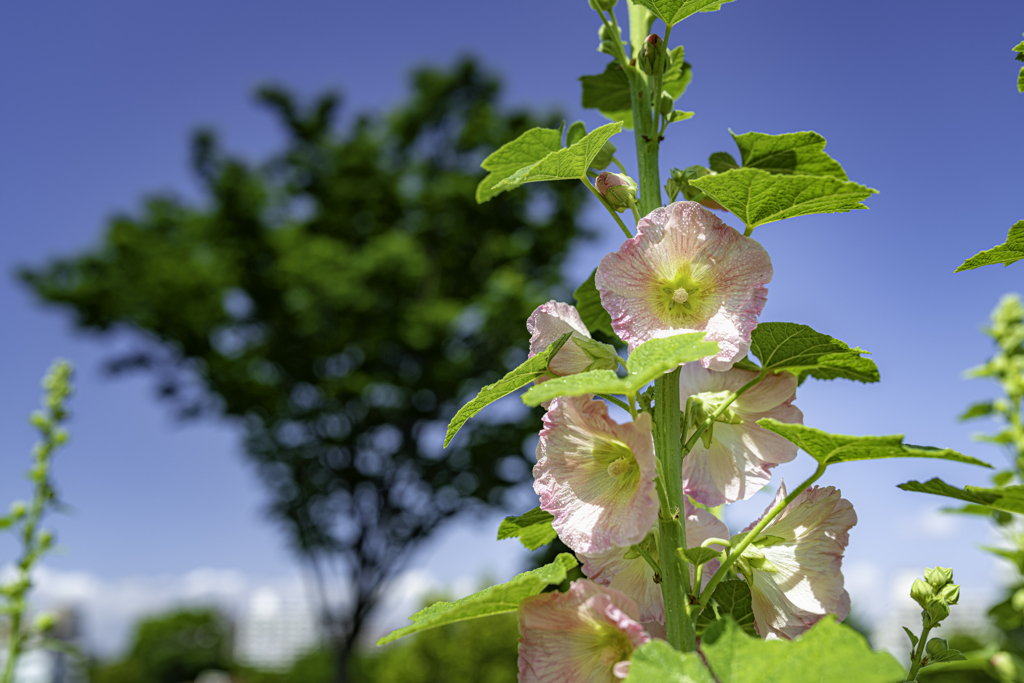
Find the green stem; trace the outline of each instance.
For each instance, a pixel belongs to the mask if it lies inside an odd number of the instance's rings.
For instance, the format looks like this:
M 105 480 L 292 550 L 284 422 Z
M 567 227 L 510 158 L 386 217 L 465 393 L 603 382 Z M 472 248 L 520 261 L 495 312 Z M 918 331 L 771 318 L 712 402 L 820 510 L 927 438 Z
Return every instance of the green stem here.
M 606 199 L 602 196 L 588 179 L 584 175 L 581 180 L 609 212 L 616 221 L 628 239 L 634 237 L 625 224 L 621 219 L 618 214 L 608 203 Z
M 759 375 L 744 385 L 721 404 L 706 420 L 696 427 L 694 434 L 688 439 L 682 448 L 684 453 L 688 454 L 701 436 L 732 404 L 736 400 L 754 386 L 763 380 L 768 374 L 763 370 Z
M 612 160 L 620 170 L 623 175 L 628 175 L 627 171 L 623 164 L 619 160 L 613 156 Z
M 635 68 L 623 68 L 630 83 L 631 100 L 638 165 L 638 180 L 640 209 L 641 215 L 646 215 L 662 205 L 659 163 L 659 137 L 655 129 L 653 116 L 660 104 L 660 91 L 657 104 L 652 102 L 651 84 L 643 73 Z M 630 13 L 632 50 L 635 55 L 646 36 L 639 35 L 645 28 L 640 16 L 648 11 L 632 2 L 629 3 Z
M 910 670 L 906 679 L 907 683 L 917 681 L 917 676 L 920 671 L 927 639 L 931 629 L 932 628 L 927 626 L 923 628 L 916 652 L 912 656 L 912 661 Z
M 727 570 L 733 565 L 743 552 L 778 515 L 802 493 L 825 473 L 827 464 L 819 464 L 815 472 L 805 481 L 789 494 L 766 515 L 762 519 L 750 532 L 746 533 L 740 542 L 728 551 L 728 555 L 723 561 L 706 588 L 701 594 L 700 603 L 702 607 L 706 605 L 715 588 L 725 575 Z
M 636 223 L 638 224 L 641 219 L 641 216 L 637 207 L 634 203 L 631 207 Z
M 660 464 L 661 480 L 664 491 L 659 519 L 660 540 L 659 545 L 660 565 L 663 571 L 661 587 L 665 605 L 667 640 L 673 647 L 684 652 L 693 652 L 696 648 L 696 637 L 689 604 L 690 581 L 689 564 L 675 551 L 687 547 L 683 515 L 685 496 L 682 485 L 682 457 L 679 444 L 680 423 L 681 419 L 679 389 L 679 368 L 655 380 L 655 450 Z
M 730 543 L 727 539 L 714 538 L 710 538 L 702 542 L 700 547 L 705 548 L 711 545 L 720 545 L 726 548 L 730 548 Z
M 636 550 L 655 572 L 660 581 L 661 574 L 661 570 L 659 565 L 655 559 L 643 548 L 639 545 L 633 545 L 632 549 Z
M 749 237 L 752 235 L 754 228 L 753 226 L 747 226 L 744 232 L 744 236 Z
M 610 402 L 628 412 L 632 414 L 634 413 L 630 406 L 621 400 L 611 395 L 605 394 L 597 394 L 598 397 Z

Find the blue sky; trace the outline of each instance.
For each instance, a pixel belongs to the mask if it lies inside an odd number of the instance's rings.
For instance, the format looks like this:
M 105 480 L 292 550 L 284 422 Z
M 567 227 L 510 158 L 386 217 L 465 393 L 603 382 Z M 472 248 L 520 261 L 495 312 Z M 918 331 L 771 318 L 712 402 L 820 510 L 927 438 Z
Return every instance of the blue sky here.
M 197 188 L 187 169 L 188 135 L 198 125 L 214 126 L 230 149 L 256 159 L 280 143 L 280 132 L 249 96 L 258 83 L 279 82 L 308 97 L 326 88 L 343 91 L 346 117 L 361 110 L 382 111 L 405 96 L 409 69 L 423 62 L 442 65 L 471 52 L 506 80 L 506 104 L 557 109 L 597 126 L 600 116 L 579 109 L 578 75 L 601 72 L 607 59 L 595 51 L 598 22 L 585 0 L 501 3 L 458 0 L 435 2 L 179 2 L 171 3 L 101 2 L 6 3 L 0 6 L 0 82 L 5 102 L 0 118 L 0 306 L 5 316 L 0 335 L 0 501 L 24 495 L 28 450 L 34 438 L 23 417 L 37 402 L 39 377 L 54 356 L 70 357 L 79 369 L 72 446 L 61 457 L 56 474 L 75 514 L 55 521 L 64 550 L 49 565 L 104 576 L 184 572 L 207 565 L 273 578 L 296 571 L 281 536 L 261 515 L 262 494 L 231 426 L 206 422 L 181 426 L 165 412 L 146 378 L 107 380 L 99 365 L 125 339 L 77 335 L 66 316 L 40 307 L 13 278 L 13 269 L 94 245 L 109 215 L 135 209 L 144 194 L 163 190 L 196 197 Z M 992 395 L 993 386 L 962 380 L 962 370 L 985 359 L 991 349 L 979 330 L 1002 293 L 1020 288 L 1024 266 L 952 274 L 961 260 L 1000 241 L 1024 212 L 1024 95 L 1017 94 L 1012 48 L 1024 30 L 1024 4 L 1010 0 L 965 4 L 949 0 L 839 3 L 810 0 L 736 0 L 719 12 L 693 17 L 673 30 L 672 45 L 684 44 L 695 78 L 680 106 L 698 115 L 671 128 L 662 152 L 663 170 L 705 162 L 711 151 L 735 151 L 727 132 L 818 130 L 852 179 L 879 189 L 869 211 L 797 219 L 762 227 L 754 234 L 770 252 L 776 270 L 763 320 L 801 322 L 872 352 L 884 378 L 880 384 L 808 383 L 796 399 L 811 426 L 851 434 L 906 433 L 909 442 L 951 447 L 997 463 L 1002 457 L 993 447 L 976 444 L 955 417 L 967 403 Z M 975 546 L 989 534 L 983 521 L 937 519 L 932 513 L 943 501 L 894 488 L 906 479 L 941 476 L 954 483 L 985 484 L 985 472 L 962 465 L 911 460 L 843 465 L 822 481 L 842 488 L 859 513 L 847 562 L 881 581 L 901 568 L 951 563 L 962 580 L 984 585 L 993 575 L 991 562 Z M 490 530 L 467 526 L 425 552 L 420 561 L 440 574 L 510 574 L 514 547 L 489 542 Z M 591 220 L 601 239 L 578 250 L 567 273 L 578 281 L 621 240 L 615 224 L 595 210 Z M 803 455 L 781 472 L 795 483 L 809 468 Z M 740 527 L 765 504 L 757 498 L 732 520 Z M 631 140 L 615 140 L 632 167 Z M 1 558 L 14 548 L 0 543 Z

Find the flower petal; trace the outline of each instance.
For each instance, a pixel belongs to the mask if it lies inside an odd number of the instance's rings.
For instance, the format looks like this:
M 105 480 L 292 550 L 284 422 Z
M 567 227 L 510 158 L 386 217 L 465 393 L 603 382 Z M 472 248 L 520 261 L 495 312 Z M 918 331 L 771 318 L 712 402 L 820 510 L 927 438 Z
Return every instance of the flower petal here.
M 612 316 L 612 327 L 632 351 L 637 345 L 666 332 L 706 331 L 706 340 L 719 342 L 720 353 L 702 360 L 703 366 L 718 370 L 727 370 L 749 350 L 751 332 L 766 301 L 767 291 L 764 286 L 772 279 L 771 261 L 761 245 L 728 226 L 712 213 L 695 202 L 679 202 L 654 211 L 639 222 L 637 236 L 626 241 L 618 252 L 607 255 L 598 267 L 596 281 L 603 305 Z
M 624 547 L 641 541 L 657 520 L 658 503 L 654 480 L 657 475 L 650 416 L 643 412 L 634 422 L 621 425 L 608 418 L 605 402 L 582 396 L 554 399 L 546 416 L 537 449 L 537 463 L 534 468 L 534 489 L 540 497 L 540 507 L 554 515 L 553 526 L 564 543 L 577 552 L 588 553 L 603 552 L 615 546 Z
M 552 343 L 569 331 L 576 337 L 590 339 L 591 335 L 582 320 L 577 310 L 574 306 L 552 300 L 538 307 L 527 320 L 527 328 L 531 335 L 529 358 L 542 352 Z M 585 352 L 570 339 L 559 351 L 549 365 L 552 371 L 559 375 L 575 374 L 584 371 L 593 361 Z

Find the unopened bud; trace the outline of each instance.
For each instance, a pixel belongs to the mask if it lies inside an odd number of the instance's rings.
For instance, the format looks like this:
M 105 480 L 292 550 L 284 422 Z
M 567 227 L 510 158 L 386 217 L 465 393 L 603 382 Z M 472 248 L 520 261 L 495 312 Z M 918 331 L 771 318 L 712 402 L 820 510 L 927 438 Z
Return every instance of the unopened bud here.
M 45 633 L 49 631 L 57 624 L 58 616 L 52 612 L 41 612 L 34 618 L 34 628 L 37 633 Z
M 956 605 L 960 595 L 960 586 L 956 584 L 948 584 L 939 591 L 938 597 L 949 605 Z
M 637 187 L 634 181 L 626 175 L 612 173 L 606 171 L 598 175 L 595 184 L 598 191 L 613 209 L 620 213 L 635 205 L 637 201 Z
M 598 11 L 611 11 L 616 5 L 618 0 L 588 0 L 591 8 Z
M 664 41 L 656 34 L 651 34 L 645 41 L 641 48 L 638 60 L 638 64 L 642 71 L 649 76 L 659 76 L 665 73 L 667 69 L 669 60 Z
M 953 573 L 951 568 L 935 567 L 936 568 L 926 569 L 924 573 L 925 579 L 933 589 L 937 592 L 942 589 L 945 585 L 951 582 L 953 578 Z
M 913 584 L 910 591 L 910 595 L 921 607 L 926 609 L 935 596 L 935 592 L 929 584 L 920 579 L 916 579 Z
M 622 46 L 621 29 L 617 30 L 613 27 L 603 24 L 599 29 L 599 37 L 600 43 L 597 51 L 614 56 L 618 55 L 618 49 Z
M 925 607 L 925 611 L 930 619 L 933 625 L 937 625 L 942 621 L 949 616 L 950 612 L 949 606 L 942 600 L 934 600 Z
M 12 518 L 18 519 L 22 518 L 26 513 L 27 508 L 25 503 L 21 501 L 16 501 L 11 504 L 10 510 L 10 514 Z
M 674 108 L 674 100 L 669 93 L 663 91 L 660 104 L 660 113 L 664 116 L 668 116 Z
M 933 638 L 926 644 L 926 653 L 931 656 L 934 657 L 948 650 L 948 643 L 945 639 L 939 638 Z

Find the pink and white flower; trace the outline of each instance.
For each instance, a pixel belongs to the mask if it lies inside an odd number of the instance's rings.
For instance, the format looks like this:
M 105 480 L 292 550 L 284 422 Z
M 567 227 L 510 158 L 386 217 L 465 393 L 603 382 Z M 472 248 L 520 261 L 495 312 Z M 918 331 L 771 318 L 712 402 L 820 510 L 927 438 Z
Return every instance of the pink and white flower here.
M 748 499 L 770 481 L 772 467 L 795 459 L 798 446 L 755 424 L 760 418 L 769 417 L 788 423 L 803 424 L 803 414 L 793 403 L 797 386 L 797 376 L 786 372 L 768 376 L 733 402 L 714 425 L 709 447 L 700 439 L 683 461 L 682 475 L 685 491 L 700 503 L 712 506 Z M 710 413 L 726 397 L 757 376 L 756 372 L 738 369 L 719 372 L 705 369 L 698 363 L 688 363 L 682 367 L 680 377 L 680 401 L 683 406 L 689 397 L 694 397 Z
M 521 603 L 518 610 L 520 635 L 519 648 L 519 683 L 611 683 L 626 678 L 629 668 L 629 659 L 633 651 L 652 639 L 640 624 L 637 606 L 630 598 L 616 590 L 583 579 L 572 582 L 567 593 L 552 592 L 534 596 Z
M 616 369 L 618 365 L 616 350 L 612 346 L 592 340 L 591 335 L 574 306 L 552 300 L 540 306 L 532 313 L 527 322 L 527 328 L 531 335 L 529 357 L 536 356 L 566 333 L 572 332 L 572 336 L 549 363 L 550 370 L 555 374 L 561 376 L 575 374 L 592 369 Z
M 545 415 L 537 449 L 537 463 L 534 468 L 534 489 L 540 498 L 540 507 L 554 516 L 553 527 L 566 545 L 580 553 L 597 553 L 640 542 L 656 522 L 659 504 L 654 481 L 657 475 L 650 415 L 642 412 L 633 423 L 619 424 L 608 418 L 606 403 L 585 396 L 555 398 Z
M 766 285 L 774 274 L 769 256 L 760 244 L 727 225 L 711 212 L 695 202 L 678 202 L 652 212 L 638 223 L 638 234 L 602 260 L 596 273 L 596 284 L 604 307 L 611 315 L 613 329 L 632 351 L 637 345 L 656 337 L 695 331 L 706 332 L 705 340 L 719 342 L 719 354 L 701 360 L 704 366 L 716 370 L 727 370 L 749 350 L 751 333 L 766 302 Z
M 631 548 L 614 548 L 606 552 L 594 554 L 580 554 L 584 562 L 582 570 L 587 577 L 596 582 L 620 591 L 636 601 L 639 608 L 641 621 L 645 624 L 650 622 L 665 623 L 664 601 L 660 584 L 654 582 L 654 571 L 639 553 Z M 708 511 L 696 507 L 686 500 L 685 505 L 685 522 L 686 542 L 688 547 L 697 547 L 710 538 L 729 538 L 729 532 L 725 524 Z M 656 561 L 659 557 L 659 534 L 656 526 L 640 544 Z M 719 564 L 716 559 L 706 564 L 703 573 L 703 586 L 707 583 Z
M 765 547 L 748 546 L 738 564 L 750 584 L 754 616 L 758 632 L 765 638 L 794 638 L 807 630 L 827 614 L 835 614 L 840 621 L 849 615 L 850 601 L 840 570 L 844 551 L 849 541 L 848 531 L 857 523 L 857 517 L 850 502 L 842 498 L 840 490 L 830 487 L 810 487 L 798 496 L 784 511 L 763 530 L 761 536 L 773 536 L 783 539 Z M 765 514 L 787 496 L 784 482 L 774 501 L 766 510 Z

